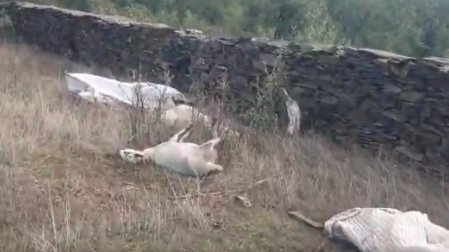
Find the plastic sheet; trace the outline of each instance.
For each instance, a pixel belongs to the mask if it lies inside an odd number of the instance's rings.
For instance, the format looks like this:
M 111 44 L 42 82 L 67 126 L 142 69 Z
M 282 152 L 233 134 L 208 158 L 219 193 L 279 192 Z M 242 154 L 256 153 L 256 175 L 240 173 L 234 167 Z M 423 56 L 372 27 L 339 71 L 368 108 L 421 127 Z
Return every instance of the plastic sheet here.
M 137 104 L 137 97 L 136 92 L 140 84 L 141 89 L 138 93 L 143 102 L 145 108 L 151 109 L 159 107 L 161 105 L 166 109 L 176 107 L 172 98 L 181 99 L 186 99 L 184 95 L 179 91 L 169 86 L 165 85 L 148 82 L 136 83 L 138 82 L 122 82 L 112 79 L 85 73 L 65 73 L 66 81 L 64 88 L 69 94 L 74 94 L 78 95 L 82 98 L 91 101 L 95 98 L 100 101 L 109 102 L 113 101 L 127 104 L 132 106 Z

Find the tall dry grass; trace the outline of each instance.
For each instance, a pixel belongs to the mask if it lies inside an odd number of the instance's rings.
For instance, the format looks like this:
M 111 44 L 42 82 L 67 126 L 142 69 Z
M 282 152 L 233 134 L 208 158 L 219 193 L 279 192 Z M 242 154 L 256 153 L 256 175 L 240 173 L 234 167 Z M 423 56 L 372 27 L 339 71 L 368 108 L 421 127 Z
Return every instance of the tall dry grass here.
M 324 220 L 333 214 L 351 207 L 379 206 L 421 210 L 427 213 L 434 222 L 449 227 L 447 191 L 439 182 L 424 178 L 408 167 L 368 157 L 358 150 L 344 150 L 316 136 L 306 136 L 296 139 L 286 138 L 280 135 L 258 135 L 226 145 L 220 151 L 222 156 L 220 162 L 226 167 L 224 172 L 205 179 L 201 184 L 201 193 L 206 194 L 198 197 L 182 197 L 198 193 L 198 182 L 193 179 L 182 178 L 156 167 L 124 165 L 114 154 L 119 148 L 128 147 L 126 143 L 129 136 L 129 120 L 126 113 L 117 113 L 112 109 L 75 104 L 60 94 L 64 61 L 17 45 L 2 44 L 0 49 L 0 247 L 2 251 L 257 251 L 308 251 L 317 249 L 325 240 L 318 231 L 292 221 L 286 215 L 287 210 L 300 210 L 316 220 Z M 266 180 L 265 184 L 237 193 L 251 200 L 252 206 L 247 209 L 234 200 L 232 190 L 245 188 L 259 180 Z M 150 127 L 150 142 L 159 142 L 173 133 L 159 127 Z M 191 141 L 200 142 L 206 138 L 200 131 Z M 328 244 L 323 248 L 331 252 L 334 247 Z M 140 141 L 140 147 L 150 144 Z

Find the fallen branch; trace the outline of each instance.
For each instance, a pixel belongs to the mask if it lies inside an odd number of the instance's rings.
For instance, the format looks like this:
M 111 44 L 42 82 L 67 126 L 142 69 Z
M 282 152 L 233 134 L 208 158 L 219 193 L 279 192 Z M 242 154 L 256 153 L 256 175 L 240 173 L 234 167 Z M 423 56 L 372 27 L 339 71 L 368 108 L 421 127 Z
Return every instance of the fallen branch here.
M 245 188 L 233 190 L 220 191 L 218 192 L 202 193 L 190 194 L 172 197 L 168 198 L 171 199 L 175 200 L 178 199 L 183 199 L 195 197 L 206 196 L 213 196 L 229 194 L 234 194 L 243 192 L 251 189 L 262 184 L 262 183 L 266 182 L 265 178 L 264 180 L 260 180 L 253 184 Z

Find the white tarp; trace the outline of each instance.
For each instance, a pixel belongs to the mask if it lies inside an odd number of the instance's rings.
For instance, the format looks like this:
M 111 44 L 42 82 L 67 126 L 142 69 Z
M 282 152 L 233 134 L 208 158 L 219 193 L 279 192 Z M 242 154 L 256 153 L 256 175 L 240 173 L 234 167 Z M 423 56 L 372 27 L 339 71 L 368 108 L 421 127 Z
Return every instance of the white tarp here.
M 66 86 L 63 88 L 69 93 L 79 95 L 80 93 L 82 98 L 86 99 L 89 94 L 100 100 L 107 101 L 105 100 L 112 101 L 113 100 L 130 105 L 135 105 L 137 100 L 136 93 L 139 83 L 141 86 L 140 95 L 144 103 L 145 108 L 157 108 L 161 103 L 164 108 L 170 108 L 176 106 L 171 98 L 186 99 L 184 95 L 179 91 L 169 86 L 165 85 L 148 82 L 136 83 L 138 82 L 122 82 L 112 79 L 85 73 L 70 73 L 66 72 L 65 74 L 66 82 Z
M 334 216 L 324 223 L 324 231 L 329 237 L 354 244 L 361 252 L 449 252 L 449 231 L 444 228 L 433 223 L 429 220 L 427 215 L 418 211 L 414 211 L 402 212 L 398 210 L 389 208 L 353 208 Z

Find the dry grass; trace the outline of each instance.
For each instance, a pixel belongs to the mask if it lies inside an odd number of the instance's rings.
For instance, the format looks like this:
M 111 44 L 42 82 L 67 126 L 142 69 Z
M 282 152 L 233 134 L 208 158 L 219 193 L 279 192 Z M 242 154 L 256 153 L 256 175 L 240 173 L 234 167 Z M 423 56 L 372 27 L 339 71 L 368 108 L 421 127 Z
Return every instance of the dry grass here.
M 20 46 L 0 45 L 0 119 L 0 248 L 4 251 L 257 251 L 314 251 L 325 241 L 318 230 L 313 230 L 288 218 L 285 211 L 293 209 L 300 210 L 314 219 L 323 220 L 340 211 L 357 206 L 387 206 L 402 209 L 416 209 L 427 212 L 432 220 L 447 227 L 449 220 L 446 215 L 449 205 L 442 186 L 438 182 L 422 178 L 408 168 L 366 157 L 356 150 L 344 151 L 315 136 L 307 136 L 293 141 L 279 136 L 259 137 L 257 146 L 251 142 L 239 142 L 233 150 L 224 151 L 221 163 L 225 164 L 225 172 L 207 178 L 200 189 L 205 193 L 243 188 L 261 179 L 267 179 L 266 183 L 247 191 L 243 195 L 251 200 L 253 207 L 245 208 L 236 203 L 230 194 L 195 197 L 174 200 L 169 197 L 196 192 L 196 181 L 163 173 L 160 168 L 125 165 L 116 158 L 111 158 L 111 151 L 125 146 L 128 131 L 126 115 L 117 115 L 111 110 L 72 104 L 60 96 L 62 61 Z M 324 248 L 329 252 L 335 249 L 327 242 Z M 167 137 L 172 133 L 164 132 L 161 137 Z M 159 132 L 154 128 L 153 137 Z

